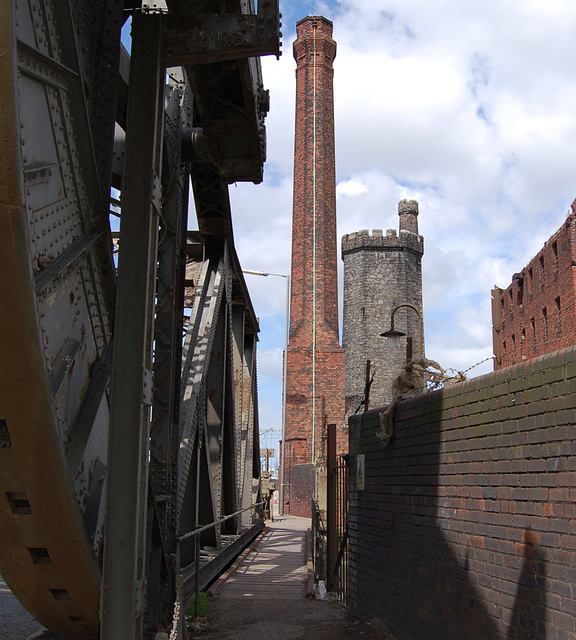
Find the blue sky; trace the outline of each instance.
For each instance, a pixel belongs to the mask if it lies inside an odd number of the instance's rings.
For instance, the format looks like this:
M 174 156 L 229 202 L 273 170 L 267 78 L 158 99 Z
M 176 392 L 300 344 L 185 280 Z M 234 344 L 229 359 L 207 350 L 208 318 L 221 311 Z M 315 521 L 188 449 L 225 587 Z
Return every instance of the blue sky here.
M 427 355 L 447 369 L 470 370 L 469 377 L 491 371 L 491 362 L 475 365 L 492 356 L 490 290 L 496 284 L 504 289 L 562 223 L 576 194 L 576 75 L 572 64 L 576 57 L 576 3 L 572 0 L 485 0 L 479 3 L 453 0 L 384 0 L 298 1 L 280 0 L 284 51 L 279 61 L 272 57 L 262 58 L 264 83 L 271 95 L 271 110 L 267 119 L 268 157 L 263 185 L 239 184 L 230 186 L 236 247 L 244 269 L 285 274 L 290 272 L 295 75 L 292 47 L 297 21 L 308 15 L 322 15 L 333 21 L 338 51 L 334 65 L 338 236 L 358 230 L 398 228 L 397 202 L 405 197 L 419 200 L 419 226 L 426 243 L 423 264 L 424 317 Z M 282 369 L 285 323 L 285 278 L 245 276 L 261 326 L 258 365 L 262 446 L 277 447 L 281 424 Z
M 423 264 L 425 326 L 427 355 L 444 366 L 464 370 L 491 356 L 490 290 L 496 284 L 504 288 L 559 227 L 576 195 L 576 78 L 573 62 L 576 58 L 576 4 L 571 0 L 484 0 L 475 3 L 456 0 L 344 0 L 339 2 L 280 2 L 283 19 L 283 54 L 280 60 L 263 58 L 264 85 L 271 93 L 271 111 L 267 119 L 268 157 L 263 185 L 240 184 L 230 187 L 237 249 L 244 268 L 286 274 L 290 271 L 295 72 L 292 48 L 296 21 L 315 12 L 332 20 L 338 51 L 334 62 L 338 236 L 357 230 L 398 228 L 397 201 L 412 197 L 420 203 L 419 226 L 426 243 Z M 260 429 L 280 429 L 282 354 L 284 343 L 284 279 L 246 276 L 261 327 L 259 354 Z M 469 371 L 470 377 L 492 370 L 490 361 Z M 266 431 L 262 442 L 273 447 L 274 432 Z

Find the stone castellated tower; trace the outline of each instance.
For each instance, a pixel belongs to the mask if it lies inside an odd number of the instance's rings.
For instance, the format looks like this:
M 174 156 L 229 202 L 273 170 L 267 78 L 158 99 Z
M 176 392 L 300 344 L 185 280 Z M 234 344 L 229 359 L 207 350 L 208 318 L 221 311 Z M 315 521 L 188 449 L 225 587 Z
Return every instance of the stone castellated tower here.
M 343 344 L 346 356 L 346 415 L 354 414 L 364 397 L 367 359 L 371 361 L 371 371 L 374 376 L 370 391 L 370 407 L 374 408 L 388 404 L 391 399 L 392 382 L 400 373 L 406 358 L 406 338 L 401 339 L 401 346 L 392 349 L 388 340 L 379 335 L 389 329 L 392 311 L 400 304 L 409 303 L 418 309 L 423 323 L 422 308 L 422 278 L 421 261 L 423 254 L 423 237 L 418 234 L 418 203 L 413 200 L 402 200 L 398 207 L 400 221 L 398 237 L 395 230 L 388 230 L 385 237 L 380 230 L 374 230 L 371 236 L 366 230 L 345 235 L 342 240 L 342 256 L 344 263 L 344 289 Z M 394 319 L 395 328 L 413 339 L 413 355 L 421 354 L 421 322 L 416 312 L 406 307 L 397 310 Z
M 338 317 L 334 128 L 333 83 L 333 63 L 336 53 L 336 44 L 332 37 L 332 22 L 322 17 L 307 17 L 297 23 L 297 37 L 293 49 L 296 64 L 296 112 L 290 320 L 290 334 L 287 354 L 285 459 L 284 470 L 284 493 L 285 513 L 309 517 L 311 500 L 316 491 L 316 466 L 324 462 L 326 451 L 326 424 L 337 424 L 338 451 L 347 450 L 347 439 L 344 427 L 344 353 L 339 343 Z

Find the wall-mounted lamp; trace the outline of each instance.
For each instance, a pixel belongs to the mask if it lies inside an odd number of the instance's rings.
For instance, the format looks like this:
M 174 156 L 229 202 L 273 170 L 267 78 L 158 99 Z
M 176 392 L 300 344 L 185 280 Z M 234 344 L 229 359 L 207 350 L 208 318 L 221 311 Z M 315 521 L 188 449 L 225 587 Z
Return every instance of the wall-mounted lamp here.
M 403 303 L 398 305 L 393 309 L 391 314 L 390 329 L 380 335 L 388 339 L 391 347 L 396 347 L 400 345 L 400 338 L 407 335 L 406 334 L 394 328 L 394 317 L 396 312 L 401 308 L 406 307 L 411 309 L 416 312 L 419 320 L 420 330 L 420 342 L 419 346 L 421 355 L 424 356 L 424 336 L 422 315 L 417 307 L 409 303 Z
M 406 334 L 397 330 L 392 326 L 389 330 L 381 334 L 382 337 L 386 337 L 389 342 L 390 346 L 394 348 L 400 346 L 400 338 L 407 335 Z

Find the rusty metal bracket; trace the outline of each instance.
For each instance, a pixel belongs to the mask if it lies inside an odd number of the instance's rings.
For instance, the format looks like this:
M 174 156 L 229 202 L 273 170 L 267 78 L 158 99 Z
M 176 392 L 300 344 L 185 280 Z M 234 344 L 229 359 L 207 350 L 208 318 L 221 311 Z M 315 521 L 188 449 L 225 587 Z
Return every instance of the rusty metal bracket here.
M 278 59 L 281 54 L 281 46 L 280 17 L 278 0 L 262 0 L 258 4 L 258 14 L 195 14 L 167 21 L 164 46 L 164 63 L 167 67 L 213 63 L 274 54 Z

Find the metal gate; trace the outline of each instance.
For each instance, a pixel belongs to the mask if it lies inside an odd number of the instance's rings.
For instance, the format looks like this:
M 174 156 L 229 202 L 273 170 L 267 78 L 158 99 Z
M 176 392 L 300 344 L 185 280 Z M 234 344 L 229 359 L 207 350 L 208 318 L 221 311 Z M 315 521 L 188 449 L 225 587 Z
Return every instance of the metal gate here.
M 345 457 L 336 455 L 336 425 L 330 424 L 328 428 L 328 448 L 327 452 L 328 464 L 327 503 L 327 590 L 338 593 L 339 600 L 343 605 L 347 605 L 348 561 L 348 468 Z

